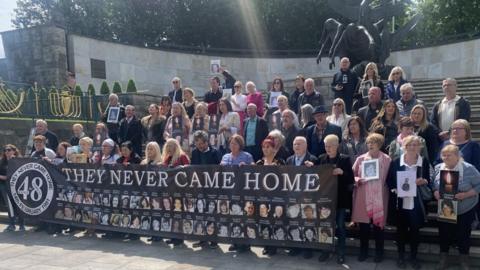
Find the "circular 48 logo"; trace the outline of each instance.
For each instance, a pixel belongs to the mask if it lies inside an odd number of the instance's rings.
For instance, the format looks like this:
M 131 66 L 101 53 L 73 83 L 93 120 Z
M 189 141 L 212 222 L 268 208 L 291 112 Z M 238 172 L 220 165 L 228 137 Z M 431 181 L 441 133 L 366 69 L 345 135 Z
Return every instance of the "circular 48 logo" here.
M 53 199 L 54 193 L 54 184 L 48 171 L 42 164 L 36 163 L 27 163 L 18 168 L 11 177 L 10 182 L 10 190 L 14 201 L 21 211 L 28 215 L 37 216 L 41 214 L 46 210 L 47 210 Z

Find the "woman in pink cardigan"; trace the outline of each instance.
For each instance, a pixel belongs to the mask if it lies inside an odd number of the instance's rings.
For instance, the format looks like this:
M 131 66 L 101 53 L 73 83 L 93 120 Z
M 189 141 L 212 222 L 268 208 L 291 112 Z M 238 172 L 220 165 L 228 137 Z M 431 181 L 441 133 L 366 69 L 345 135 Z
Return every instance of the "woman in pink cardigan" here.
M 389 156 L 380 151 L 385 139 L 382 135 L 373 133 L 368 136 L 366 141 L 368 152 L 358 157 L 354 163 L 353 168 L 355 179 L 355 188 L 353 194 L 353 198 L 352 221 L 360 224 L 360 254 L 358 258 L 359 261 L 365 261 L 368 256 L 368 242 L 370 233 L 371 223 L 373 226 L 375 241 L 375 246 L 376 250 L 374 260 L 377 263 L 383 261 L 384 239 L 384 228 L 387 216 L 388 204 L 388 188 L 386 184 L 386 180 L 391 160 Z M 371 160 L 378 160 L 378 167 L 372 166 L 370 162 L 366 166 L 362 166 L 363 163 Z M 373 176 L 378 175 L 378 177 Z
M 263 117 L 264 115 L 264 102 L 262 94 L 258 92 L 254 83 L 250 81 L 249 80 L 246 84 L 247 94 L 248 92 L 247 99 L 247 105 L 251 103 L 255 104 L 257 107 L 257 116 L 259 117 Z

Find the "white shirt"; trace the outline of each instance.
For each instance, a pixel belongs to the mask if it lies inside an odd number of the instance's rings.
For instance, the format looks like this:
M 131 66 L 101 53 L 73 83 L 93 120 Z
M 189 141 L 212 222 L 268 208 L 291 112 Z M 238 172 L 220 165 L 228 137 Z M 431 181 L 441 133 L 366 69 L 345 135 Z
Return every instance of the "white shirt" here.
M 447 131 L 450 129 L 451 125 L 455 120 L 455 108 L 456 102 L 461 98 L 457 95 L 456 97 L 448 101 L 445 97 L 441 102 L 439 108 L 438 113 L 440 116 L 440 129 L 443 131 Z
M 344 131 L 348 122 L 351 117 L 350 115 L 346 114 L 340 114 L 338 118 L 337 117 L 336 119 L 334 114 L 330 114 L 332 115 L 327 116 L 326 120 L 330 123 L 338 126 L 341 127 L 342 132 Z
M 418 155 L 416 164 L 414 164 L 411 166 L 405 163 L 404 156 L 405 158 L 405 154 L 402 154 L 400 157 L 400 166 L 405 166 L 405 171 L 411 171 L 416 173 L 418 167 L 422 167 L 423 159 L 420 155 Z M 403 203 L 402 208 L 408 210 L 412 210 L 414 207 L 414 197 L 404 197 L 403 199 Z
M 241 94 L 235 94 L 231 96 L 231 100 L 234 100 L 235 102 L 234 104 L 232 101 L 232 110 L 236 112 L 245 111 L 245 110 L 247 106 L 247 98 L 245 95 Z

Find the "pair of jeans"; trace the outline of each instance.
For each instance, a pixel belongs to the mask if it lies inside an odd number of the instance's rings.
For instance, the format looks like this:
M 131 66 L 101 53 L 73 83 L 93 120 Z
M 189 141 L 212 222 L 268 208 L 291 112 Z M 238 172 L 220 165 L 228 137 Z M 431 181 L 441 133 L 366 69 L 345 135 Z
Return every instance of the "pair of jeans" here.
M 457 216 L 457 222 L 456 224 L 444 222 L 438 222 L 439 229 L 440 247 L 440 251 L 443 252 L 448 253 L 450 245 L 454 237 L 456 237 L 459 253 L 463 255 L 468 255 L 470 247 L 471 227 L 472 223 L 475 218 L 475 207 L 465 213 Z

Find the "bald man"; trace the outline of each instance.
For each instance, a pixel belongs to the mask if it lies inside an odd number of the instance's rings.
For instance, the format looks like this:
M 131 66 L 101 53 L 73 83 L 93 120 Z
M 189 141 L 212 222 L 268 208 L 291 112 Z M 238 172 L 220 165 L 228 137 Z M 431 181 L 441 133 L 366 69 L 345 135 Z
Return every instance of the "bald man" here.
M 334 98 L 341 98 L 345 103 L 346 110 L 347 114 L 351 114 L 352 107 L 353 101 L 353 96 L 359 79 L 357 74 L 350 69 L 350 63 L 349 58 L 345 57 L 340 60 L 340 71 L 334 75 L 331 85 L 331 89 L 334 93 Z
M 383 104 L 381 100 L 382 93 L 380 88 L 378 87 L 371 87 L 368 92 L 368 103 L 365 107 L 360 108 L 357 115 L 364 121 L 365 126 L 367 130 L 369 129 L 373 120 L 378 114 L 382 108 Z

